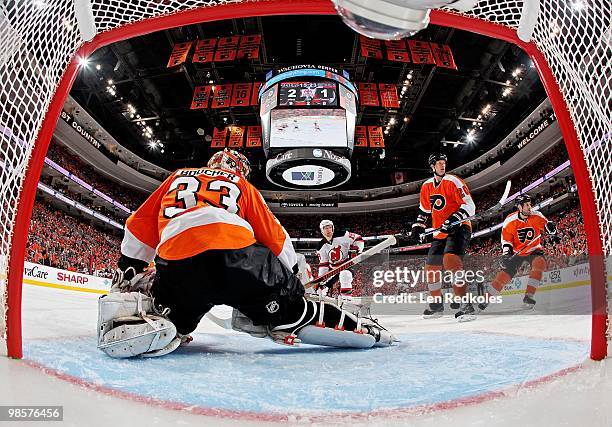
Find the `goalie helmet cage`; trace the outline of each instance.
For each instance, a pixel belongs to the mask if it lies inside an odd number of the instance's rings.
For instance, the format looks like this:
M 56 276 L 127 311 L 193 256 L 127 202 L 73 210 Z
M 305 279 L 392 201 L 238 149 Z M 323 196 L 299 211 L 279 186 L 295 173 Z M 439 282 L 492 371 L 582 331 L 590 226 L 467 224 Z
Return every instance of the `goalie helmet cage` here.
M 309 14 L 330 15 L 335 13 L 330 0 L 277 0 L 236 2 L 204 0 L 12 0 L 0 4 L 0 228 L 2 235 L 0 255 L 0 335 L 6 332 L 7 354 L 14 358 L 22 358 L 21 315 L 22 278 L 28 230 L 38 182 L 49 143 L 64 102 L 79 69 L 79 59 L 108 44 L 152 32 L 180 26 L 218 20 L 260 16 Z M 466 14 L 433 10 L 430 23 L 465 30 L 514 43 L 530 56 L 554 108 L 566 145 L 579 193 L 590 258 L 591 287 L 593 311 L 592 324 L 591 357 L 599 360 L 606 356 L 608 333 L 608 293 L 604 259 L 612 253 L 612 195 L 610 191 L 612 171 L 611 120 L 610 104 L 612 81 L 609 65 L 612 56 L 609 44 L 611 36 L 609 0 L 591 0 L 573 3 L 563 0 L 482 0 Z

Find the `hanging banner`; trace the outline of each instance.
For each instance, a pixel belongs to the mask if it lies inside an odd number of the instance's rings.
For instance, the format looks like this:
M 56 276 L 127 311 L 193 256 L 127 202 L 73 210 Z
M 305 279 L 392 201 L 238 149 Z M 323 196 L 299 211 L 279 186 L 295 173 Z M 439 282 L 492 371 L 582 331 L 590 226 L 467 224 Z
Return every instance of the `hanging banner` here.
M 212 62 L 214 57 L 214 53 L 217 42 L 217 38 L 210 38 L 206 39 L 197 41 L 193 57 L 192 62 L 197 63 L 203 63 Z
M 395 84 L 379 83 L 379 90 L 381 101 L 381 106 L 388 108 L 399 108 L 399 100 L 397 92 L 397 88 Z
M 372 148 L 384 148 L 384 143 L 383 132 L 382 127 L 378 126 L 367 126 L 368 130 L 369 146 Z
M 249 106 L 251 95 L 252 83 L 236 83 L 233 87 L 231 102 L 231 106 L 234 107 Z
M 363 106 L 378 106 L 380 105 L 378 96 L 378 92 L 376 83 L 358 83 L 358 87 L 360 99 L 360 104 Z
M 195 87 L 192 101 L 190 109 L 203 109 L 208 108 L 212 86 L 210 85 L 206 85 L 204 86 L 197 86 Z
M 232 126 L 228 129 L 230 129 L 230 133 L 228 146 L 234 148 L 238 148 L 243 146 L 243 142 L 245 130 L 245 126 Z
M 253 85 L 251 98 L 250 105 L 258 105 L 258 94 L 259 90 L 263 84 L 263 82 L 254 82 Z
M 387 53 L 387 59 L 391 61 L 400 62 L 404 62 L 408 63 L 411 62 L 409 53 L 407 49 L 406 44 L 404 38 L 399 40 L 386 40 L 385 42 Z
M 360 34 L 361 55 L 366 58 L 383 59 L 382 45 L 380 40 L 371 39 Z
M 179 43 L 175 44 L 167 65 L 167 69 L 181 64 L 185 62 L 193 42 L 189 41 L 190 42 Z
M 449 46 L 441 44 L 434 43 L 430 43 L 435 61 L 437 66 L 447 68 L 458 70 L 454 60 L 452 52 Z
M 260 35 L 250 35 L 248 36 L 241 36 L 240 39 L 237 55 L 238 59 L 244 58 L 251 59 L 259 59 L 259 53 L 262 36 Z
M 367 133 L 366 126 L 363 126 L 359 125 L 355 127 L 355 138 L 354 147 L 368 147 Z
M 432 53 L 431 48 L 428 42 L 416 40 L 408 40 L 408 44 L 412 58 L 412 61 L 417 64 L 435 64 L 436 62 Z
M 248 126 L 247 130 L 246 147 L 249 148 L 262 147 L 262 133 L 261 126 Z
M 230 97 L 232 90 L 233 84 L 223 84 L 219 85 L 213 86 L 213 92 L 212 103 L 211 108 L 224 108 L 230 106 Z
M 236 58 L 236 52 L 240 36 L 232 36 L 230 37 L 224 37 L 219 39 L 216 52 L 215 51 L 214 60 L 215 62 L 232 61 Z
M 227 134 L 228 129 L 226 128 L 219 130 L 215 127 L 213 130 L 213 137 L 211 143 L 211 147 L 214 148 L 220 148 L 225 147 Z

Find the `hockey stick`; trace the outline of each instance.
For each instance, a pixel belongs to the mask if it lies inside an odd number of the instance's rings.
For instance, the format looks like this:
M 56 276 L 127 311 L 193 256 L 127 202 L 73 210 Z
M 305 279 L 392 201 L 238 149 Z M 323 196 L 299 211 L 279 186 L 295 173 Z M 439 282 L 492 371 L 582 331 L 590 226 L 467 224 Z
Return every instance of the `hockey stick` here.
M 232 330 L 231 321 L 231 317 L 226 319 L 221 318 L 215 315 L 210 312 L 209 312 L 207 313 L 206 313 L 205 317 L 214 323 L 222 328 L 230 330 Z
M 355 257 L 345 262 L 336 268 L 305 284 L 304 287 L 306 289 L 310 288 L 318 284 L 326 282 L 341 272 L 359 263 L 372 256 L 397 243 L 395 236 L 389 236 L 388 238 L 367 250 L 359 254 Z
M 500 209 L 505 203 L 508 197 L 510 190 L 511 185 L 511 181 L 508 180 L 504 191 L 498 203 L 481 213 L 476 214 L 468 217 L 461 220 L 456 221 L 448 225 L 448 227 L 452 227 L 459 224 L 469 220 L 473 220 L 478 219 L 496 211 Z M 421 239 L 426 236 L 441 231 L 443 227 L 439 227 L 434 229 L 429 229 L 420 235 Z

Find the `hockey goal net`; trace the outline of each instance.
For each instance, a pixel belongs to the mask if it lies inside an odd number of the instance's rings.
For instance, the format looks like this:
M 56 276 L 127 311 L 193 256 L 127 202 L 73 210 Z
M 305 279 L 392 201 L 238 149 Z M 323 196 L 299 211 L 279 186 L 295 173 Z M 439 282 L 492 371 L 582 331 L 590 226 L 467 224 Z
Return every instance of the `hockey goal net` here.
M 0 3 L 0 200 L 0 335 L 6 338 L 9 356 L 21 357 L 21 289 L 25 248 L 31 212 L 38 180 L 51 135 L 65 99 L 78 70 L 78 59 L 109 43 L 150 32 L 193 23 L 252 16 L 303 14 L 335 14 L 330 0 L 278 0 L 256 1 L 188 0 L 10 0 Z M 471 12 L 461 15 L 450 12 L 434 11 L 431 18 L 433 24 L 451 26 L 516 43 L 530 55 L 539 73 L 557 115 L 575 174 L 588 238 L 593 298 L 593 322 L 591 356 L 597 360 L 606 356 L 609 334 L 607 318 L 609 297 L 604 259 L 612 254 L 612 151 L 611 132 L 612 48 L 611 9 L 609 0 L 481 0 Z

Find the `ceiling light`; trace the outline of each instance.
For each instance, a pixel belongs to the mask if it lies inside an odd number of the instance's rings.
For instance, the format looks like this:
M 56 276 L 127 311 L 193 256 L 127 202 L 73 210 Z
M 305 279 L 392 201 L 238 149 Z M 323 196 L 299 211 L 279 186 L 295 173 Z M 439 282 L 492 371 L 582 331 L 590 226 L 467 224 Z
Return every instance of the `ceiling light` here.
M 81 56 L 77 57 L 77 59 L 78 62 L 81 67 L 87 68 L 89 64 L 89 61 L 87 57 L 82 57 Z
M 390 125 L 394 125 L 396 122 L 396 120 L 393 116 L 391 119 L 390 117 L 389 123 Z
M 466 138 L 467 141 L 469 142 L 473 142 L 474 140 L 474 136 L 472 134 L 468 134 Z
M 490 104 L 488 104 L 483 108 L 482 113 L 482 115 L 485 115 L 489 113 L 491 109 L 491 108 Z
M 96 64 L 96 67 L 94 67 L 98 70 L 102 70 L 100 69 L 102 68 L 100 64 Z

